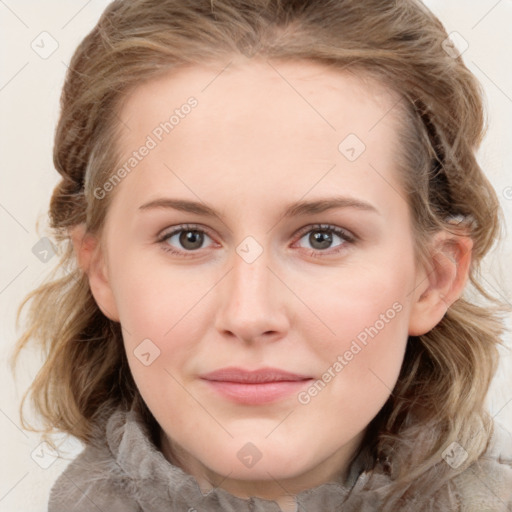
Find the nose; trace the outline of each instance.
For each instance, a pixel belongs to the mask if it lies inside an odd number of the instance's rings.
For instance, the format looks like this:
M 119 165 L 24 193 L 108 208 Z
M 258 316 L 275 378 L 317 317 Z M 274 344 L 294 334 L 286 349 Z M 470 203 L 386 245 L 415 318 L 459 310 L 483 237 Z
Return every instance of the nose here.
M 275 341 L 285 336 L 289 328 L 289 321 L 286 305 L 286 288 L 269 267 L 265 251 L 254 261 L 249 263 L 237 254 L 233 254 L 233 267 L 221 284 L 222 288 L 219 295 L 220 302 L 216 317 L 216 329 L 224 336 L 229 336 L 247 343 L 252 343 L 262 341 Z

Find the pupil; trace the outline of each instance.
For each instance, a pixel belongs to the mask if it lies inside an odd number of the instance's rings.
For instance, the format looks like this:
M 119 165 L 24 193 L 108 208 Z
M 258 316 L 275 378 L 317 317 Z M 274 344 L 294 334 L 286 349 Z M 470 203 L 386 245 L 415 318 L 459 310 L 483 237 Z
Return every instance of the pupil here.
M 203 240 L 202 233 L 195 231 L 183 231 L 180 236 L 180 242 L 182 246 L 188 249 L 197 249 L 201 247 Z
M 313 247 L 321 249 L 327 248 L 331 245 L 332 241 L 332 236 L 330 233 L 317 231 L 310 235 L 310 242 Z M 319 246 L 315 247 L 315 243 L 319 243 Z

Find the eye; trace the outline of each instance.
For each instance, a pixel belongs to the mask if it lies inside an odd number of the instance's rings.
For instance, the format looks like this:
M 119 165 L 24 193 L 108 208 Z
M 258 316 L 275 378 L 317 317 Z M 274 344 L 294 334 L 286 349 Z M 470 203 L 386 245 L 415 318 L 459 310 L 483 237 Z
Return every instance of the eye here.
M 212 240 L 210 236 L 202 229 L 201 229 L 196 226 L 184 225 L 176 227 L 172 230 L 164 232 L 158 240 L 161 243 L 164 250 L 172 253 L 186 255 L 182 253 L 198 251 L 197 250 L 202 249 L 206 238 Z
M 310 255 L 316 257 L 320 257 L 338 253 L 346 249 L 347 245 L 355 243 L 357 239 L 354 235 L 343 229 L 336 226 L 319 224 L 314 226 L 309 226 L 301 232 L 298 242 L 300 246 L 303 239 L 310 247 L 301 247 L 305 250 L 310 250 Z M 183 257 L 191 257 L 201 249 L 205 248 L 206 239 L 213 240 L 204 229 L 196 225 L 188 225 L 175 226 L 175 227 L 167 230 L 159 237 L 157 241 L 164 251 Z
M 304 249 L 312 249 L 312 255 L 317 255 L 318 251 L 322 252 L 335 253 L 346 248 L 345 246 L 355 242 L 355 237 L 353 236 L 343 229 L 335 226 L 327 225 L 317 225 L 312 227 L 314 228 L 309 227 L 305 234 L 300 238 L 299 243 L 303 240 L 310 246 Z M 331 251 L 326 250 L 332 248 L 335 250 Z M 335 244 L 337 238 L 340 242 Z

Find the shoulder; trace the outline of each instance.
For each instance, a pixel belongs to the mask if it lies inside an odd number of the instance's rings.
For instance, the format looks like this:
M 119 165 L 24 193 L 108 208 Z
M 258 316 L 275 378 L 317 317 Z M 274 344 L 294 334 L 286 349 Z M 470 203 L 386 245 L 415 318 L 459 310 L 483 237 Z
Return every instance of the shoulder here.
M 486 450 L 476 462 L 454 478 L 453 482 L 456 486 L 461 500 L 461 512 L 479 512 L 483 511 L 494 512 L 512 510 L 512 434 L 500 423 L 495 420 L 493 432 Z
M 133 500 L 128 497 L 131 493 L 121 487 L 127 483 L 114 459 L 105 456 L 104 451 L 91 445 L 87 445 L 81 453 L 73 460 L 69 464 L 55 482 L 51 489 L 48 505 L 48 512 L 88 512 L 102 510 L 113 512 L 140 512 L 139 508 Z

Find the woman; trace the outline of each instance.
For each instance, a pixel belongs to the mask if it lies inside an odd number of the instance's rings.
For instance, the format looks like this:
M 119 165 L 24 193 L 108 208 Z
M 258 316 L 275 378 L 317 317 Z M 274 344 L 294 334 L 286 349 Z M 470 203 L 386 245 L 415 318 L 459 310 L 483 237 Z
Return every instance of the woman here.
M 423 5 L 415 1 L 175 1 L 115 0 L 74 54 L 65 83 L 55 145 L 55 166 L 63 177 L 52 197 L 50 216 L 58 238 L 68 248 L 61 265 L 70 272 L 33 292 L 30 325 L 18 348 L 37 337 L 48 349 L 48 358 L 32 387 L 32 399 L 47 424 L 81 439 L 87 446 L 52 487 L 49 512 L 64 510 L 506 510 L 512 506 L 511 436 L 489 417 L 483 402 L 495 369 L 502 326 L 500 305 L 480 287 L 477 268 L 499 231 L 499 202 L 474 156 L 484 129 L 480 86 L 453 49 L 447 51 L 447 31 Z M 463 295 L 467 282 L 473 286 L 473 300 Z M 489 301 L 485 306 L 474 298 L 475 291 Z

